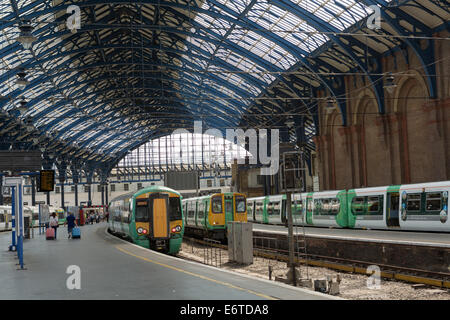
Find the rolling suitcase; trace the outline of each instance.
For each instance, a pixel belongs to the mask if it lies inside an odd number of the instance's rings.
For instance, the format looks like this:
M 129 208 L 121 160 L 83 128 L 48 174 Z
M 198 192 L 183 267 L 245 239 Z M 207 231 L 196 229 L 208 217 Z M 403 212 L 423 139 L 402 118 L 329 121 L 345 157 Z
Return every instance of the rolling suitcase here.
M 47 228 L 46 233 L 46 240 L 54 240 L 55 238 L 55 230 L 51 227 L 49 228 Z
M 74 227 L 72 230 L 72 237 L 73 239 L 77 239 L 78 237 L 78 240 L 81 236 L 81 232 L 79 227 Z

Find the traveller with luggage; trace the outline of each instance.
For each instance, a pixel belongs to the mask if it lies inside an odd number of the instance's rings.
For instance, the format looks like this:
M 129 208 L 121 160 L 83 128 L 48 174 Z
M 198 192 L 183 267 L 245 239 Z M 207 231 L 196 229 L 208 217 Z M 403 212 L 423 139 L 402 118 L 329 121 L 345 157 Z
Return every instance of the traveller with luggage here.
M 65 225 L 66 223 L 68 227 L 68 238 L 73 238 L 73 229 L 77 226 L 76 219 L 72 212 L 70 212 L 66 219 Z
M 54 240 L 58 239 L 57 238 L 57 229 L 59 225 L 58 218 L 56 217 L 56 213 L 52 213 L 52 214 L 49 221 L 50 228 L 48 229 L 53 229 L 54 231 Z

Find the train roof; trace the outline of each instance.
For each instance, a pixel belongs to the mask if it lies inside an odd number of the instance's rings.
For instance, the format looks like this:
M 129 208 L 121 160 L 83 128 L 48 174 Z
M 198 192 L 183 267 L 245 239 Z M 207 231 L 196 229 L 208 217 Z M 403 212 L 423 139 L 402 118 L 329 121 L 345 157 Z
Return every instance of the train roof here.
M 136 197 L 145 193 L 154 192 L 164 192 L 173 193 L 178 195 L 181 197 L 183 196 L 177 191 L 173 189 L 163 186 L 151 186 L 139 190 L 136 192 L 129 192 L 116 197 L 111 200 L 110 201 L 110 202 L 127 199 L 129 198 Z

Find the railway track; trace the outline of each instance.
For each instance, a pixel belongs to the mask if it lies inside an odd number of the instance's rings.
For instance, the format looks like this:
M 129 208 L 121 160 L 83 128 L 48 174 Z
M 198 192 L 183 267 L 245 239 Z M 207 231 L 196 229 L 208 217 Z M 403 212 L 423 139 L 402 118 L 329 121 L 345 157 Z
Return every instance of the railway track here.
M 380 277 L 386 279 L 403 281 L 411 283 L 423 284 L 436 287 L 450 289 L 450 273 L 432 271 L 428 270 L 398 266 L 344 258 L 322 255 L 308 253 L 306 257 L 302 254 L 297 255 L 295 259 L 297 264 L 318 267 L 322 267 L 345 272 L 369 275 L 373 273 L 368 271 L 368 267 L 374 265 L 380 267 Z M 288 251 L 282 248 L 271 248 L 254 245 L 253 254 L 254 256 L 287 262 L 288 260 Z M 214 243 L 198 239 L 184 236 L 184 240 L 197 243 L 204 246 L 211 246 L 226 250 L 228 249 L 227 245 Z

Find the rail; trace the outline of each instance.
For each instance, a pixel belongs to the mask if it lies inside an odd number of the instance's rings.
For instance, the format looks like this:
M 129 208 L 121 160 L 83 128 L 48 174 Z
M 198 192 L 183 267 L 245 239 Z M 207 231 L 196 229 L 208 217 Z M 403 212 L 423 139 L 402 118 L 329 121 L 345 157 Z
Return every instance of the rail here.
M 380 268 L 381 272 L 380 276 L 385 279 L 389 279 L 424 284 L 437 287 L 450 289 L 450 273 L 438 272 L 420 269 L 377 263 L 376 265 Z M 333 257 L 308 253 L 308 260 L 296 256 L 296 263 L 306 264 L 310 266 L 321 267 L 352 273 L 356 273 L 370 275 L 367 271 L 367 267 L 375 264 L 370 262 L 344 258 Z M 261 246 L 254 246 L 254 256 L 288 262 L 288 250 L 277 247 L 273 248 L 269 248 Z M 208 242 L 198 239 L 187 237 L 185 235 L 184 239 L 204 245 L 213 246 L 226 250 L 228 246 L 218 243 Z M 275 238 L 267 237 L 254 237 L 262 241 L 269 241 L 273 242 Z

